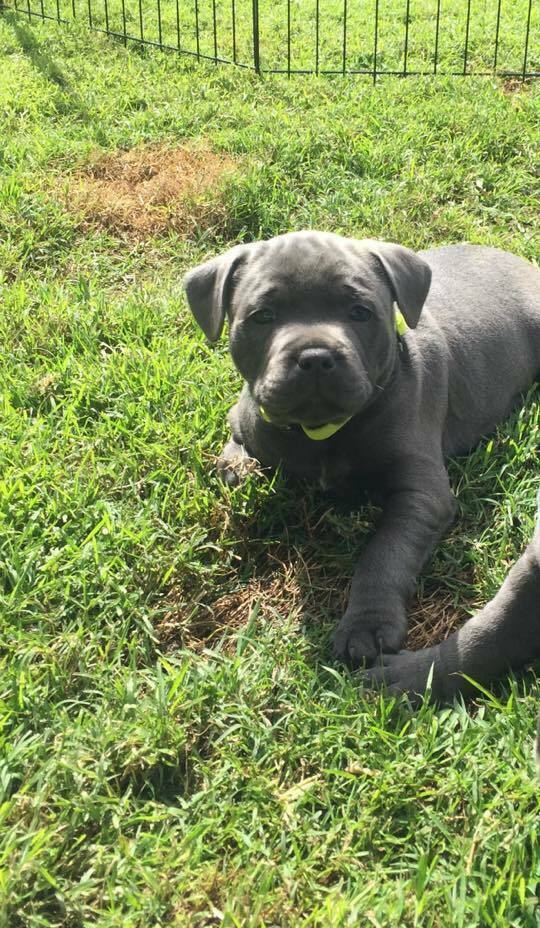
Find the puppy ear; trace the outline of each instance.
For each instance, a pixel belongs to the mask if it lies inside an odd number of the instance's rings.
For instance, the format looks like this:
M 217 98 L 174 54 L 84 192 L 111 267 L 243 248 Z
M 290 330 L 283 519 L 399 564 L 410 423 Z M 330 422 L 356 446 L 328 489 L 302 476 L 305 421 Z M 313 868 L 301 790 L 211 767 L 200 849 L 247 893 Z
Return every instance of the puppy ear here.
M 234 273 L 247 257 L 249 245 L 239 245 L 225 253 L 196 267 L 185 275 L 183 283 L 189 305 L 197 323 L 211 342 L 217 341 L 222 333 L 225 316 L 229 311 L 232 294 Z
M 370 249 L 382 266 L 390 284 L 397 304 L 410 328 L 415 328 L 419 320 L 420 314 L 429 290 L 431 281 L 431 270 L 428 264 L 413 251 L 399 245 L 379 242 L 374 242 Z

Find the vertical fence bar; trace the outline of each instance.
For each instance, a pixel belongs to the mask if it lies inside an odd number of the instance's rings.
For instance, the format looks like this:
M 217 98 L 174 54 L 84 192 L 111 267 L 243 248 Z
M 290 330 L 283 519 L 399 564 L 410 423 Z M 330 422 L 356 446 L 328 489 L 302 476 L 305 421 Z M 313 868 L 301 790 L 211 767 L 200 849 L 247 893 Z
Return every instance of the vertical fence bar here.
M 501 10 L 502 0 L 498 0 L 497 12 L 496 25 L 494 46 L 494 51 L 493 70 L 495 74 L 497 70 L 498 54 L 500 24 Z
M 320 21 L 319 23 L 320 15 L 320 0 L 316 0 L 316 18 L 315 29 L 316 33 L 315 38 L 315 72 L 318 76 L 319 70 L 319 37 Z
M 180 43 L 181 45 L 180 38 L 181 35 L 180 30 L 180 13 L 179 0 L 176 0 L 175 6 L 176 8 L 176 27 L 177 47 L 180 52 Z
M 410 4 L 410 0 L 406 0 L 405 25 L 404 53 L 403 77 L 407 75 L 408 52 L 409 36 L 409 26 Z
M 40 0 L 40 8 L 41 16 L 44 20 L 45 17 L 44 0 Z
M 522 80 L 524 81 L 527 75 L 527 65 L 530 31 L 532 8 L 532 0 L 529 0 L 528 9 L 525 43 L 523 64 L 522 75 Z
M 375 11 L 374 34 L 373 68 L 373 82 L 376 83 L 377 75 L 377 66 L 378 44 L 378 30 L 379 8 L 379 0 L 375 0 Z
M 291 73 L 291 0 L 287 0 L 287 74 L 290 79 Z
M 89 27 L 92 28 L 93 26 L 93 22 L 92 9 L 91 0 L 87 0 L 88 18 Z
M 31 11 L 30 0 L 27 0 L 27 12 L 29 23 L 31 23 L 32 18 Z
M 126 13 L 125 0 L 121 0 L 122 25 L 123 31 L 123 42 L 124 46 L 127 46 L 127 32 Z
M 142 0 L 138 0 L 139 22 L 139 26 L 140 38 L 142 44 L 144 41 L 144 28 L 143 17 Z
M 197 58 L 200 58 L 200 41 L 199 18 L 199 11 L 198 0 L 195 0 L 194 8 L 195 12 L 196 41 L 196 52 Z
M 252 0 L 252 25 L 253 47 L 253 58 L 254 68 L 257 74 L 260 74 L 260 45 L 259 22 L 259 5 L 258 0 Z
M 161 0 L 157 0 L 157 8 L 158 30 L 158 43 L 160 48 L 163 49 L 162 32 L 162 27 L 161 4 Z
M 213 22 L 213 36 L 214 58 L 214 62 L 217 66 L 217 54 L 218 50 L 217 45 L 217 21 L 216 4 L 216 0 L 212 0 Z
M 109 34 L 109 17 L 108 4 L 108 0 L 104 0 L 105 23 L 106 29 L 106 33 Z
M 467 11 L 466 27 L 465 36 L 464 53 L 463 76 L 467 75 L 468 53 L 470 26 L 471 6 L 472 0 L 468 0 Z
M 342 74 L 345 75 L 346 71 L 347 43 L 347 17 L 348 11 L 347 4 L 347 0 L 344 0 L 343 13 L 343 30 L 342 53 Z
M 59 0 L 56 0 L 56 8 L 57 20 L 59 24 L 61 20 L 60 8 L 60 4 Z
M 438 62 L 439 39 L 440 27 L 441 5 L 441 0 L 437 0 L 436 26 L 435 31 L 434 63 L 434 74 L 437 74 Z
M 233 61 L 236 65 L 237 61 L 236 35 L 236 9 L 235 0 L 231 0 L 232 6 L 232 35 L 233 57 Z
M 75 19 L 76 19 L 76 0 L 72 0 L 71 6 L 72 8 L 72 18 Z

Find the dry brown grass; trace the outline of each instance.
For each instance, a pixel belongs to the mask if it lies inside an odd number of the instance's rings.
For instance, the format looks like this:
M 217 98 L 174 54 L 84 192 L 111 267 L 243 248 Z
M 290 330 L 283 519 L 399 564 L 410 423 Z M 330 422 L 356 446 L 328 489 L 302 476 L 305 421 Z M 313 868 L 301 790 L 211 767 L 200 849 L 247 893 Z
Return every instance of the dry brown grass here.
M 189 236 L 197 231 L 221 228 L 226 217 L 224 194 L 226 183 L 239 165 L 230 157 L 201 146 L 183 146 L 174 148 L 150 145 L 110 154 L 99 154 L 82 169 L 67 179 L 66 194 L 66 207 L 81 212 L 86 222 L 124 236 L 140 239 L 173 231 L 183 236 Z
M 258 604 L 259 616 L 265 621 L 272 622 L 279 621 L 279 616 L 293 616 L 303 623 L 314 624 L 339 616 L 345 608 L 351 576 L 338 567 L 326 568 L 314 562 L 307 562 L 299 551 L 287 552 L 283 551 L 269 556 L 267 562 L 246 581 L 231 592 L 202 602 L 188 604 L 181 587 L 172 588 L 162 606 L 162 618 L 156 628 L 161 644 L 169 650 L 183 645 L 199 651 L 245 626 L 254 608 Z M 456 595 L 450 591 L 437 588 L 428 591 L 414 601 L 409 612 L 409 630 L 406 647 L 416 650 L 442 641 L 467 619 L 468 611 L 456 605 Z
M 436 644 L 444 640 L 454 631 L 468 619 L 470 613 L 461 605 L 457 606 L 454 593 L 438 589 L 414 600 L 408 615 L 409 621 L 406 647 L 412 650 L 416 650 Z

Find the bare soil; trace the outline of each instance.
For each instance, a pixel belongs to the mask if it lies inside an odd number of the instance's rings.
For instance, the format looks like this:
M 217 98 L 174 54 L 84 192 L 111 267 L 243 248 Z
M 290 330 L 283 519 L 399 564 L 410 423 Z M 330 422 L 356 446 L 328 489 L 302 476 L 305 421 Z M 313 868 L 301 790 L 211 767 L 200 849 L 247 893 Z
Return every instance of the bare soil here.
M 197 231 L 219 228 L 227 217 L 224 196 L 226 182 L 239 166 L 231 157 L 202 146 L 183 146 L 174 148 L 151 145 L 108 154 L 101 153 L 68 179 L 66 193 L 67 206 L 81 211 L 86 221 L 121 235 L 141 239 L 173 231 L 187 237 Z

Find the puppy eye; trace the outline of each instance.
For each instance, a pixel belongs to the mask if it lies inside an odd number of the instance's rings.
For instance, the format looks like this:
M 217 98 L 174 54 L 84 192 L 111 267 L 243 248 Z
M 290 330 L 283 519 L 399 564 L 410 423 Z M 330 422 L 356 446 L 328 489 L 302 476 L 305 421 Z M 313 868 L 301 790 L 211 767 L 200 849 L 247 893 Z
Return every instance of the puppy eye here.
M 364 322 L 369 320 L 372 315 L 372 311 L 368 308 L 359 304 L 356 304 L 350 309 L 349 314 L 350 318 L 355 321 Z
M 249 318 L 256 323 L 262 325 L 271 323 L 275 321 L 276 315 L 274 310 L 270 308 L 266 307 L 251 314 Z

